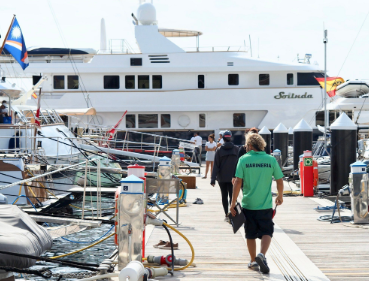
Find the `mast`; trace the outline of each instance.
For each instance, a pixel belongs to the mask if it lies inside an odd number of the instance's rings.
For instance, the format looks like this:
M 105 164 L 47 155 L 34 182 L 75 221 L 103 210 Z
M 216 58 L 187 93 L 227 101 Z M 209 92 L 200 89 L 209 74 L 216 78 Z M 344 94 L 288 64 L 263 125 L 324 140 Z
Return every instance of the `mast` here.
M 5 44 L 6 40 L 8 37 L 11 27 L 13 24 L 14 20 L 16 16 L 14 13 L 13 18 L 10 25 L 6 35 L 3 41 L 3 43 L 0 50 L 0 55 L 1 55 Z
M 327 128 L 329 124 L 329 115 L 327 111 L 327 87 L 326 83 L 327 77 L 327 41 L 328 43 L 327 34 L 327 30 L 324 30 L 324 37 L 323 41 L 324 45 L 324 89 L 325 93 L 324 98 L 324 148 L 328 153 L 327 148 L 327 138 L 326 140 L 327 134 Z

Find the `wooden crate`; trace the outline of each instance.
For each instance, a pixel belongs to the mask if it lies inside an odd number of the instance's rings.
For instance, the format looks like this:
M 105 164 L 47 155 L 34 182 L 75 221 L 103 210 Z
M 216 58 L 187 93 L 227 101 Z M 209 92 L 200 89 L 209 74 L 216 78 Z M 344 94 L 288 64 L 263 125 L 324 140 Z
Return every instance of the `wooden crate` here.
M 183 182 L 187 184 L 187 189 L 196 189 L 196 178 L 195 176 L 191 176 L 181 175 L 182 176 L 178 176 L 178 178 L 182 179 Z

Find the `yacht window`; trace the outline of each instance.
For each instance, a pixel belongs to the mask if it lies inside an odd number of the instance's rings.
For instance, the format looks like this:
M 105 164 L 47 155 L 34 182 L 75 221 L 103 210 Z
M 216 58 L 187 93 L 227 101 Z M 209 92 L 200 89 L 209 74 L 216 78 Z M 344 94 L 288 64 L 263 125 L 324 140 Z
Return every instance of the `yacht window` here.
M 161 89 L 162 87 L 162 76 L 160 75 L 153 75 L 152 78 L 152 83 L 153 89 Z
M 119 89 L 120 87 L 119 76 L 117 75 L 113 75 L 111 76 L 104 76 L 104 89 Z
M 133 75 L 128 75 L 126 76 L 125 77 L 125 88 L 128 89 L 135 89 L 135 76 Z
M 234 113 L 233 116 L 233 127 L 245 127 L 245 113 Z
M 133 66 L 142 66 L 142 58 L 131 58 L 130 61 L 130 65 Z
M 138 117 L 138 127 L 141 128 L 158 128 L 158 114 L 139 114 Z
M 136 118 L 135 114 L 127 114 L 126 117 L 126 128 L 135 128 L 136 126 L 136 120 L 135 116 Z
M 169 114 L 161 114 L 161 128 L 170 128 L 171 126 L 171 115 Z
M 33 85 L 36 85 L 42 77 L 41 75 L 39 76 L 32 76 L 32 79 Z M 5 83 L 5 80 L 4 81 Z
M 269 85 L 270 83 L 270 81 L 269 74 L 259 74 L 259 85 L 265 86 L 263 85 Z
M 64 76 L 58 75 L 57 75 L 53 77 L 54 87 L 54 89 L 65 89 L 64 78 L 65 80 Z
M 239 85 L 239 75 L 237 74 L 228 74 L 228 85 Z
M 149 75 L 138 75 L 138 89 L 149 89 Z
M 319 86 L 319 84 L 315 78 L 323 78 L 325 74 L 321 73 L 297 73 L 297 85 L 302 86 L 315 86 L 315 85 Z
M 204 75 L 198 75 L 198 88 L 204 88 L 205 86 L 205 79 Z
M 200 128 L 204 128 L 206 125 L 206 115 L 204 114 L 199 114 L 199 126 Z
M 78 89 L 79 87 L 79 77 L 76 75 L 71 75 L 69 76 L 68 77 L 68 89 Z
M 293 85 L 294 83 L 293 78 L 293 74 L 292 73 L 288 73 L 287 76 L 287 85 Z

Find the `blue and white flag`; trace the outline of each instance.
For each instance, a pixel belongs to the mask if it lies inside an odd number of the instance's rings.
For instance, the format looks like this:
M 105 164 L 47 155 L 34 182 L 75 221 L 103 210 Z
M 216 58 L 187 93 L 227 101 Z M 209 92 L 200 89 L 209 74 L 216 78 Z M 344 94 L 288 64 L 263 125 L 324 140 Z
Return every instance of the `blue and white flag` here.
M 6 49 L 15 59 L 21 66 L 23 70 L 29 65 L 28 56 L 28 55 L 25 43 L 21 29 L 18 22 L 16 18 L 14 18 L 14 20 L 9 30 L 9 34 L 8 35 L 5 39 L 4 49 Z

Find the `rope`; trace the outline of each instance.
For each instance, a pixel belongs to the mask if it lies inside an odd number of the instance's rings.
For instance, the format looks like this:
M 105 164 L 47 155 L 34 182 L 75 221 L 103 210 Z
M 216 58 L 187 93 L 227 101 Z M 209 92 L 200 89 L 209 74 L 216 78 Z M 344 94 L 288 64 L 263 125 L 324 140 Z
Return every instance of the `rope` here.
M 37 210 L 35 206 L 31 201 L 26 195 L 18 195 L 14 201 L 13 201 L 12 205 L 13 205 L 17 202 L 19 198 L 23 197 L 27 197 L 26 198 L 28 201 L 32 206 L 35 210 L 37 213 Z
M 49 270 L 48 269 L 44 270 L 36 270 L 24 269 L 8 266 L 0 266 L 0 269 L 9 272 L 13 272 L 20 273 L 31 274 L 35 275 L 48 279 L 52 277 L 52 272 Z
M 65 254 L 57 256 L 51 257 L 51 259 L 56 259 L 64 257 L 78 253 L 88 249 L 106 240 L 116 234 L 114 233 L 111 234 L 104 238 L 99 241 L 96 242 L 88 246 L 78 250 Z
M 25 258 L 31 259 L 44 261 L 53 263 L 57 263 L 63 265 L 74 267 L 87 270 L 94 271 L 100 271 L 97 269 L 92 267 L 98 267 L 99 265 L 97 264 L 81 263 L 70 261 L 65 261 L 67 260 L 61 261 L 57 261 L 49 258 L 43 257 L 34 256 L 26 254 L 14 253 L 15 252 L 1 251 L 0 249 L 0 254 L 9 255 Z

